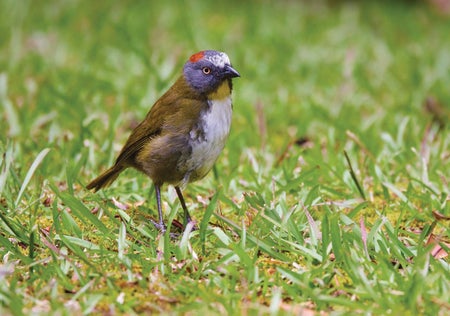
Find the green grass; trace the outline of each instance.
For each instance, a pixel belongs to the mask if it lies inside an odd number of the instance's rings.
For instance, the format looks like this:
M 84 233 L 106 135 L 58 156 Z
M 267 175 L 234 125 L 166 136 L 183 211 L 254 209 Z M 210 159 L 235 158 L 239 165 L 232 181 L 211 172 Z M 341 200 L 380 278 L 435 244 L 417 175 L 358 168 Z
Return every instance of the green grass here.
M 386 2 L 208 1 L 162 1 L 158 4 L 144 1 L 0 1 L 0 253 L 0 314 L 138 314 L 142 313 L 276 315 L 301 313 L 389 315 L 447 315 L 450 311 L 448 296 L 450 289 L 449 249 L 450 114 L 450 19 L 423 1 Z M 188 206 L 201 229 L 183 234 L 176 240 L 158 234 L 148 220 L 158 214 L 150 180 L 132 170 L 125 171 L 111 187 L 94 195 L 83 187 L 112 162 L 135 124 L 144 117 L 151 105 L 175 80 L 189 55 L 201 49 L 225 50 L 242 77 L 235 80 L 233 125 L 229 141 L 215 168 L 205 180 L 189 185 L 185 193 Z M 166 220 L 180 219 L 182 210 L 171 187 L 163 195 Z

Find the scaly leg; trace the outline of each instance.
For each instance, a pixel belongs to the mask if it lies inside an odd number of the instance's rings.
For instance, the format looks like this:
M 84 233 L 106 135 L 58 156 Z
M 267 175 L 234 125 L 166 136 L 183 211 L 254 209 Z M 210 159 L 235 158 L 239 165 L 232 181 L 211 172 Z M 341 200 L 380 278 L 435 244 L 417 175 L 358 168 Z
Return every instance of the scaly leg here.
M 157 224 L 155 221 L 151 220 L 153 225 L 162 233 L 163 233 L 166 231 L 166 227 L 164 223 L 163 218 L 161 202 L 160 185 L 156 185 L 155 183 L 155 189 L 156 197 L 158 212 L 159 220 Z
M 175 185 L 175 189 L 178 197 L 182 206 L 184 213 L 184 225 L 186 228 L 186 225 L 192 221 L 183 197 L 180 187 L 176 186 Z

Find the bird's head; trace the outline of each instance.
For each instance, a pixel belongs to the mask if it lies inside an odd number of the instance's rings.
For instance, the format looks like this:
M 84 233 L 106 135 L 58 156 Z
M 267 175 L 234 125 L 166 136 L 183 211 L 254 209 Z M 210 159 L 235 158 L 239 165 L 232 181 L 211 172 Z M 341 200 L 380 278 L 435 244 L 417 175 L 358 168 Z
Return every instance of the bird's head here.
M 240 75 L 231 65 L 229 58 L 225 53 L 213 50 L 205 50 L 192 55 L 186 63 L 183 71 L 186 81 L 196 90 L 201 93 L 208 94 L 215 91 L 225 80 L 230 80 L 231 78 L 240 77 Z

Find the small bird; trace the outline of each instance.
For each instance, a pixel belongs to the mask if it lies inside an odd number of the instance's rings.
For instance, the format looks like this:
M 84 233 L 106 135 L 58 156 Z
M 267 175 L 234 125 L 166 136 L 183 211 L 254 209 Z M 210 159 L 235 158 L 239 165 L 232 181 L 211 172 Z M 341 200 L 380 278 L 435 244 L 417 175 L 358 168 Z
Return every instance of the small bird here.
M 182 194 L 182 189 L 189 183 L 204 178 L 211 169 L 224 147 L 230 131 L 232 112 L 232 78 L 241 76 L 231 65 L 229 57 L 223 52 L 212 50 L 205 50 L 192 55 L 184 66 L 182 74 L 169 90 L 157 100 L 144 119 L 132 132 L 117 158 L 113 166 L 108 169 L 87 185 L 87 189 L 97 191 L 102 188 L 109 186 L 125 168 L 132 167 L 147 175 L 153 182 L 155 189 L 159 221 L 151 223 L 161 232 L 165 232 L 166 228 L 163 219 L 160 190 L 163 184 L 169 184 L 174 186 L 184 212 L 185 223 L 192 222 Z

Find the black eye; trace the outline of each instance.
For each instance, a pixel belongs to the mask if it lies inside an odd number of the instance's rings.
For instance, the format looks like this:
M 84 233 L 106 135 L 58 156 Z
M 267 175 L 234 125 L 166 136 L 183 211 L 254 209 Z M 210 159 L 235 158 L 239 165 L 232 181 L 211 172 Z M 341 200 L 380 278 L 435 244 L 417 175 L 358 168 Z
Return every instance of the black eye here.
M 203 73 L 207 75 L 211 73 L 211 69 L 208 67 L 203 67 L 202 69 Z

